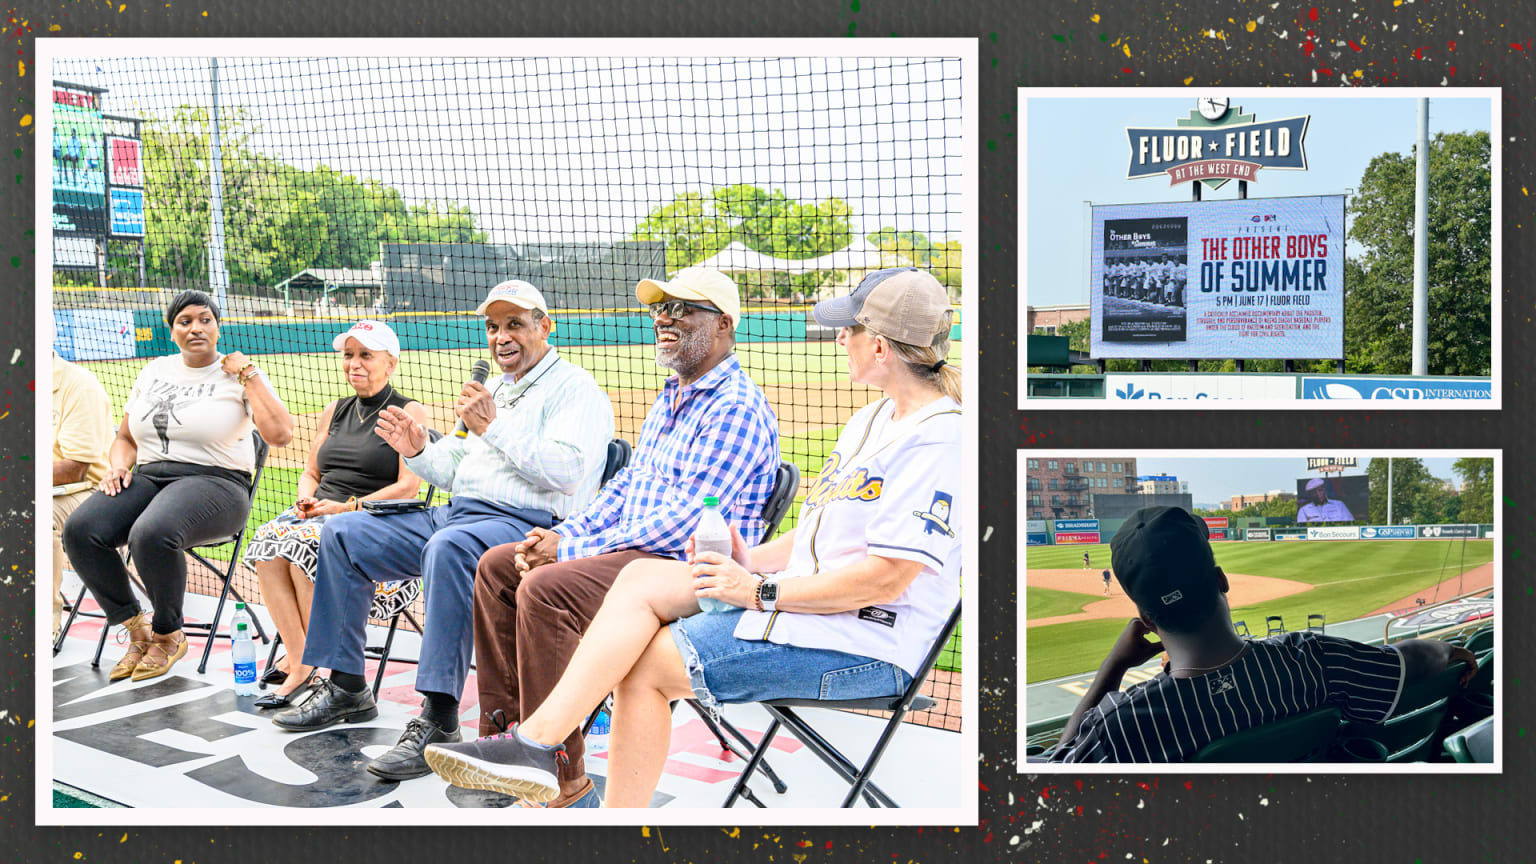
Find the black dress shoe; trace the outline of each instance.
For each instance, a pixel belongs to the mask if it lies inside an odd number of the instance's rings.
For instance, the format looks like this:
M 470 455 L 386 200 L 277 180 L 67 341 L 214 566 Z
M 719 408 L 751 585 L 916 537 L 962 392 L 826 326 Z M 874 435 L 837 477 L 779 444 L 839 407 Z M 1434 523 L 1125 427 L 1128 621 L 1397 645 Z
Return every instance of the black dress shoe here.
M 367 765 L 367 771 L 379 777 L 390 780 L 405 780 L 427 775 L 431 772 L 422 753 L 429 744 L 461 742 L 462 736 L 461 729 L 445 732 L 435 724 L 418 717 L 410 720 L 402 736 L 393 748 Z
M 371 689 L 366 687 L 358 693 L 347 692 L 328 678 L 319 678 L 302 701 L 272 717 L 273 724 L 288 731 L 313 731 L 327 728 L 339 722 L 365 722 L 377 717 L 378 711 Z
M 288 707 L 296 700 L 301 700 L 311 687 L 315 686 L 319 679 L 317 675 L 302 686 L 287 694 L 269 693 L 256 700 L 254 706 L 261 709 L 275 709 Z
M 280 685 L 286 682 L 288 675 L 289 674 L 274 664 L 271 668 L 267 669 L 260 679 L 259 684 L 263 686 L 268 685 Z

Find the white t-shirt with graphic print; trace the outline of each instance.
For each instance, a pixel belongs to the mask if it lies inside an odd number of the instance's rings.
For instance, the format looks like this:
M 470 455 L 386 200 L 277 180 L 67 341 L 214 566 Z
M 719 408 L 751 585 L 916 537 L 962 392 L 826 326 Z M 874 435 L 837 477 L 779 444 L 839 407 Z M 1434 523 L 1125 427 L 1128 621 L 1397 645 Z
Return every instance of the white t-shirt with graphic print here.
M 253 424 L 244 390 L 235 377 L 221 370 L 222 355 L 205 367 L 189 368 L 179 353 L 152 359 L 139 374 L 125 408 L 130 430 L 137 445 L 137 464 L 168 461 L 208 465 L 250 473 L 254 471 Z
M 738 638 L 841 651 L 890 662 L 913 674 L 921 663 L 958 600 L 961 540 L 958 501 L 961 495 L 963 427 L 959 404 L 945 396 L 899 421 L 892 420 L 893 403 L 886 398 L 861 409 L 845 427 L 802 504 L 789 565 L 777 578 L 781 581 L 853 565 L 871 555 L 920 562 L 924 569 L 895 602 L 836 614 L 744 611 L 733 634 Z

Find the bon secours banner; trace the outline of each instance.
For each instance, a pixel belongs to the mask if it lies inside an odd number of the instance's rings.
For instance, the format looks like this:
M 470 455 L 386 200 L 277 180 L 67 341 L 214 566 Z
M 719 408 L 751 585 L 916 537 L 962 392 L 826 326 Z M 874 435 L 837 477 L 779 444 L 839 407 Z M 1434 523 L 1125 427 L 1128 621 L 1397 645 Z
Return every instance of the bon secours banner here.
M 1095 358 L 1339 358 L 1343 348 L 1344 196 L 1303 197 L 1097 206 L 1092 209 L 1090 278 L 1091 312 L 1090 354 Z

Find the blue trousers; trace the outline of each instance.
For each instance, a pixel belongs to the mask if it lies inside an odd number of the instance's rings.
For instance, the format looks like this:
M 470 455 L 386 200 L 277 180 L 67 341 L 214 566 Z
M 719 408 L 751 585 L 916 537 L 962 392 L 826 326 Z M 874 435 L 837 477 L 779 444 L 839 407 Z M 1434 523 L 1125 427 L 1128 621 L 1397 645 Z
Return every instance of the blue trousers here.
M 521 541 L 533 527 L 552 527 L 553 515 L 545 511 L 507 508 L 479 500 L 455 497 L 447 505 L 409 513 L 376 516 L 365 512 L 341 514 L 327 521 L 322 530 L 315 588 L 303 664 L 345 673 L 362 674 L 365 670 L 366 622 L 376 583 L 423 577 L 426 617 L 416 684 L 416 691 L 441 693 L 461 698 L 473 649 L 473 587 L 478 559 L 493 546 Z

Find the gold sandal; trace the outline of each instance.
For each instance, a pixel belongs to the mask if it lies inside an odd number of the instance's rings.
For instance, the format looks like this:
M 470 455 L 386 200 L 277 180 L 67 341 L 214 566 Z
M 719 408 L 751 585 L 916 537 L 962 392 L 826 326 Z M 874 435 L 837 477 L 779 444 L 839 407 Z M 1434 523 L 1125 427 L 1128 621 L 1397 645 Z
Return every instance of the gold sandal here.
M 137 629 L 150 629 L 151 619 L 147 613 L 141 612 L 121 625 L 130 639 L 130 649 L 109 673 L 109 681 L 117 681 L 131 676 L 152 643 L 147 640 L 131 640 L 131 633 Z
M 149 648 L 132 673 L 132 681 L 139 681 L 160 676 L 166 673 L 174 663 L 187 653 L 187 641 L 183 632 L 177 631 L 171 634 L 154 634 Z M 178 642 L 177 636 L 181 637 Z

